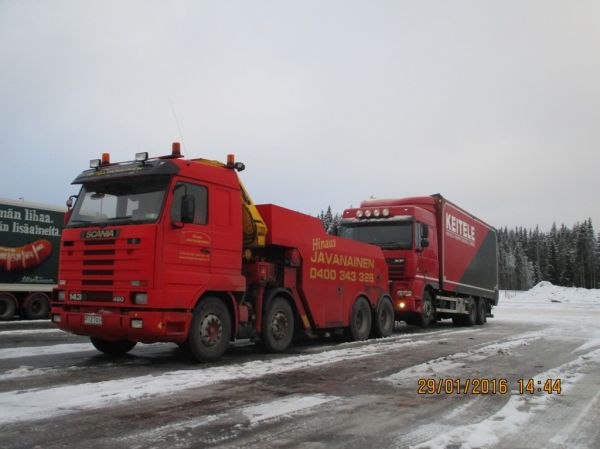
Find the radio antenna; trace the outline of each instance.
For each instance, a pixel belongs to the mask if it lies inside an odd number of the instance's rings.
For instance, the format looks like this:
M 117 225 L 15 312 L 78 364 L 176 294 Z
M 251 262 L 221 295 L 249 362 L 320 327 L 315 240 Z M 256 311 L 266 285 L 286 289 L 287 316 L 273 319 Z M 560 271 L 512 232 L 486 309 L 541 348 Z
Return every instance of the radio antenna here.
M 180 139 L 186 153 L 188 153 L 187 150 L 180 125 L 172 99 L 169 99 L 170 104 L 174 119 L 176 123 L 176 125 L 178 129 Z M 187 157 L 190 157 L 189 153 Z

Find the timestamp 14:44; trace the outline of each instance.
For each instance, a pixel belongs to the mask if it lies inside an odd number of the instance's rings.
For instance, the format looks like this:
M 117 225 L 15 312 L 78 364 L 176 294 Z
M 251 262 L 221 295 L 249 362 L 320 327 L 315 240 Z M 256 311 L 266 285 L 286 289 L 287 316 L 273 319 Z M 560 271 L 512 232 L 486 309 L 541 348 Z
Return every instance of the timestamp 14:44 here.
M 539 380 L 531 378 L 529 379 L 518 379 L 518 388 L 519 394 L 534 394 L 537 392 L 544 392 L 548 394 L 561 394 L 561 378 L 553 379 Z

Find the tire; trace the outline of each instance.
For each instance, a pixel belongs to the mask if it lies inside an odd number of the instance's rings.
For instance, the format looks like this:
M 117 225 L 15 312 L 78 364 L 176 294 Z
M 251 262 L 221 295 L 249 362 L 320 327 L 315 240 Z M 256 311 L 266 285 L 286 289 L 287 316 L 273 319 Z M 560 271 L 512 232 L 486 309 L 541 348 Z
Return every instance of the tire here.
M 477 303 L 477 312 L 476 323 L 477 325 L 481 325 L 485 324 L 487 320 L 486 316 L 487 312 L 486 308 L 486 302 L 484 299 L 480 299 Z
M 48 298 L 45 294 L 41 293 L 32 294 L 28 299 L 26 307 L 24 308 L 24 312 L 26 317 L 31 320 L 44 319 L 48 317 L 49 311 L 49 302 Z
M 0 321 L 6 321 L 11 319 L 15 315 L 16 309 L 16 302 L 15 297 L 11 295 L 3 292 L 0 296 Z
M 135 347 L 137 343 L 131 341 L 125 340 L 109 341 L 101 339 L 94 337 L 90 337 L 91 342 L 96 349 L 105 354 L 112 356 L 119 356 L 125 354 Z
M 469 311 L 469 315 L 462 315 L 456 316 L 452 318 L 453 324 L 456 326 L 472 326 L 476 324 L 478 313 L 478 308 L 474 298 L 470 297 L 467 300 L 467 308 Z
M 382 297 L 379 302 L 373 316 L 373 336 L 377 338 L 381 338 L 390 336 L 394 330 L 395 320 L 395 316 L 393 306 L 391 300 L 387 297 Z
M 418 317 L 416 321 L 418 326 L 422 328 L 426 328 L 436 321 L 435 316 L 435 310 L 431 296 L 431 294 L 427 291 L 425 291 L 423 297 L 423 305 L 421 314 Z
M 369 337 L 371 330 L 372 318 L 372 314 L 370 305 L 364 297 L 361 297 L 357 299 L 352 308 L 349 330 L 349 336 L 354 341 L 361 341 L 365 340 Z
M 225 304 L 219 298 L 208 298 L 201 301 L 194 311 L 189 333 L 188 338 L 188 343 L 189 349 L 194 359 L 198 361 L 211 361 L 219 359 L 225 352 L 228 346 L 231 336 L 231 318 L 228 310 Z
M 289 302 L 284 297 L 275 297 L 271 302 L 268 309 L 265 314 L 262 324 L 262 346 L 265 351 L 275 353 L 285 351 L 290 345 L 294 336 L 295 324 L 293 311 Z

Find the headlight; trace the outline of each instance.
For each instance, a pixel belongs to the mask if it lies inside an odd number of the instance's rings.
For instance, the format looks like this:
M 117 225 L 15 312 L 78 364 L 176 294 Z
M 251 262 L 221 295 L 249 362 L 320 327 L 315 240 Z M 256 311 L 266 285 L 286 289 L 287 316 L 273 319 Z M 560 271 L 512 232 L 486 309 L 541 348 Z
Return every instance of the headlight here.
M 56 297 L 58 301 L 65 301 L 65 291 L 63 290 L 61 290 L 57 292 L 57 296 Z

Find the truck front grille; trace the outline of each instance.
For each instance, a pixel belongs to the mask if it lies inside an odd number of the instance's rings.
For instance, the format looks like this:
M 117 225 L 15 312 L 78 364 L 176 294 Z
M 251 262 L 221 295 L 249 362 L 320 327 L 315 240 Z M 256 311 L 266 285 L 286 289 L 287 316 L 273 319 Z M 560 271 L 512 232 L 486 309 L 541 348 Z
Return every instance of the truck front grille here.
M 131 289 L 132 281 L 144 282 L 144 285 L 149 285 L 149 276 L 152 272 L 153 261 L 152 244 L 150 240 L 139 237 L 134 239 L 122 238 L 110 239 L 76 240 L 71 244 L 62 249 L 61 254 L 62 275 L 67 281 L 67 285 L 76 290 L 78 286 L 92 288 L 96 287 L 105 288 L 112 291 L 106 293 L 106 300 L 98 297 L 99 292 L 87 296 L 86 301 L 112 301 L 114 292 L 127 290 Z
M 400 259 L 401 262 L 398 261 L 398 259 L 386 259 L 388 266 L 388 272 L 389 280 L 394 281 L 399 281 L 405 279 L 405 263 L 403 259 Z

